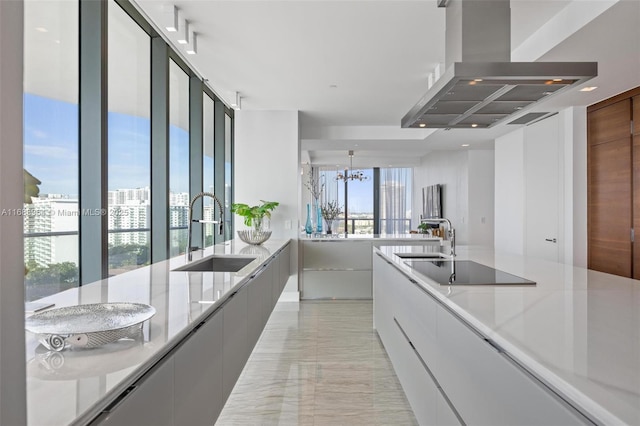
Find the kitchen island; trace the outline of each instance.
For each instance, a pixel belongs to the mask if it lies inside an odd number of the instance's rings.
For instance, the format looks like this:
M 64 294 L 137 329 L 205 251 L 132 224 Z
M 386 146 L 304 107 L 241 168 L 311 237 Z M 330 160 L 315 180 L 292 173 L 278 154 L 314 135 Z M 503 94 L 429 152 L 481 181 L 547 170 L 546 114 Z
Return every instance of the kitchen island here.
M 66 349 L 60 352 L 47 351 L 30 332 L 26 336 L 28 425 L 98 424 L 105 425 L 164 425 L 213 424 L 243 367 L 290 275 L 290 241 L 272 239 L 259 246 L 248 245 L 238 240 L 230 241 L 193 253 L 193 261 L 212 255 L 239 255 L 255 258 L 238 272 L 189 272 L 173 270 L 187 263 L 184 255 L 50 296 L 39 301 L 55 303 L 55 307 L 112 302 L 134 302 L 148 304 L 155 308 L 156 314 L 143 324 L 141 336 L 132 340 L 122 340 L 93 349 Z
M 371 255 L 372 247 L 383 245 L 413 245 L 424 247 L 429 250 L 440 250 L 443 243 L 441 238 L 430 237 L 425 234 L 408 234 L 386 235 L 362 234 L 333 234 L 329 235 L 301 236 L 299 240 L 299 248 L 301 260 L 299 274 L 301 281 L 300 287 L 301 299 L 372 299 L 372 270 Z
M 479 285 L 441 285 L 411 267 L 404 257 L 415 248 L 398 246 L 374 248 L 374 324 L 390 357 L 419 422 L 434 424 L 631 424 L 640 424 L 640 285 L 638 281 L 562 264 L 499 253 L 481 248 L 460 248 L 456 259 L 473 261 L 524 278 L 535 281 L 535 285 L 511 286 Z M 449 267 L 445 259 L 439 264 Z

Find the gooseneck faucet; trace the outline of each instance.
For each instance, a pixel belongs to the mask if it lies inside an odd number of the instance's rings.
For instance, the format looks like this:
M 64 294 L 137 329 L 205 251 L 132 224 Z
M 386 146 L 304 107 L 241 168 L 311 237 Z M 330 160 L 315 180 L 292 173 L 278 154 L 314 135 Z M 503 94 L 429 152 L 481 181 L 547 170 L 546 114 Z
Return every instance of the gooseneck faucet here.
M 201 192 L 194 196 L 189 204 L 188 215 L 188 230 L 186 253 L 187 261 L 192 261 L 192 251 L 197 250 L 197 247 L 192 247 L 192 223 L 206 223 L 219 224 L 218 234 L 222 235 L 224 230 L 223 209 L 221 204 L 217 197 L 213 193 L 207 192 Z M 204 197 L 211 197 L 217 204 L 219 209 L 220 217 L 220 221 L 212 220 L 213 221 L 198 219 L 193 220 L 193 209 L 195 202 Z
M 421 219 L 421 223 L 430 223 L 435 224 L 446 223 L 448 228 L 448 236 L 450 240 L 451 245 L 450 256 L 452 257 L 456 257 L 455 250 L 455 230 L 452 225 L 449 219 L 443 218 L 427 218 Z

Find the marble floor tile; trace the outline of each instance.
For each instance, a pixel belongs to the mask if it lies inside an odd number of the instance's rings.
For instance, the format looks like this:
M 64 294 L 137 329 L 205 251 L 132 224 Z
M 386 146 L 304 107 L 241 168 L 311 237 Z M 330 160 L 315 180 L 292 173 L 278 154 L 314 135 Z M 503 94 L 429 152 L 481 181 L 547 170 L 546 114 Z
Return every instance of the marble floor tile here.
M 372 325 L 372 301 L 303 301 L 297 306 L 289 305 L 275 309 L 215 425 L 413 425 L 417 423 L 392 366 Z

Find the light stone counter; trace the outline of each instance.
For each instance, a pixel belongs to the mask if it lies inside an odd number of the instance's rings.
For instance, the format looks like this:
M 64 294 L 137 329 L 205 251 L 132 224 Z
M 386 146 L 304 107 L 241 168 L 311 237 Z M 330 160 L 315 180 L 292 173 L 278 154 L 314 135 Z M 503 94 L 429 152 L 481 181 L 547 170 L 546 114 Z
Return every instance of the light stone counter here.
M 230 295 L 245 284 L 253 273 L 288 244 L 289 240 L 270 240 L 259 246 L 252 246 L 235 239 L 193 254 L 193 261 L 211 254 L 237 254 L 257 257 L 253 261 L 236 273 L 190 272 L 173 272 L 172 270 L 186 263 L 183 255 L 120 275 L 59 293 L 41 300 L 54 302 L 56 307 L 105 302 L 136 302 L 152 305 L 156 310 L 155 316 L 143 324 L 143 338 L 136 341 L 119 341 L 95 349 L 65 350 L 61 352 L 48 352 L 30 332 L 26 334 L 28 425 L 47 425 L 86 424 L 147 370 L 175 347 L 200 323 L 220 307 Z
M 308 236 L 305 234 L 301 234 L 299 238 L 302 241 L 359 241 L 363 240 L 368 241 L 381 242 L 399 240 L 421 242 L 425 243 L 442 241 L 442 238 L 428 236 L 425 234 L 387 234 L 383 235 L 379 234 L 347 234 L 342 233 L 338 234 L 326 234 L 316 235 L 312 234 Z
M 567 400 L 595 423 L 611 425 L 625 424 L 640 425 L 640 285 L 639 281 L 557 263 L 498 253 L 486 249 L 461 247 L 458 251 L 457 260 L 470 260 L 535 281 L 538 285 L 522 287 L 439 285 L 420 273 L 415 272 L 393 253 L 417 251 L 414 246 L 386 247 L 376 249 L 408 276 L 414 279 L 432 295 L 484 336 L 494 342 L 519 364 Z

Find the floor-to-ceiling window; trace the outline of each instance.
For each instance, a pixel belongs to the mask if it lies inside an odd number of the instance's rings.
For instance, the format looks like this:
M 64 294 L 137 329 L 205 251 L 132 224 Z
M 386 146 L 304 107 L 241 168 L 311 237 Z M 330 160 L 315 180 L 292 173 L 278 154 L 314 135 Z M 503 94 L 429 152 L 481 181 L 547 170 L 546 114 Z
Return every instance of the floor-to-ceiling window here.
M 409 233 L 411 226 L 411 196 L 412 168 L 393 168 L 365 169 L 359 170 L 361 178 L 349 179 L 344 180 L 344 176 L 353 175 L 350 170 L 345 171 L 321 166 L 318 170 L 320 183 L 324 184 L 320 203 L 336 202 L 343 212 L 342 216 L 338 218 L 337 227 L 333 232 L 356 234 L 380 234 L 384 235 Z M 378 186 L 374 177 L 376 169 L 380 177 Z M 375 199 L 379 200 L 376 208 Z
M 224 239 L 228 240 L 233 238 L 231 206 L 233 193 L 232 188 L 233 180 L 232 166 L 233 162 L 232 141 L 233 136 L 232 125 L 233 127 L 231 115 L 225 113 L 224 151 L 225 153 L 225 168 L 224 172 L 225 182 L 225 190 L 224 197 L 225 201 L 224 212 L 224 219 L 225 223 L 224 230 Z
M 24 252 L 26 300 L 33 300 L 79 285 L 88 275 L 91 280 L 123 272 L 148 264 L 152 253 L 158 261 L 185 251 L 186 246 L 188 205 L 191 196 L 189 182 L 190 170 L 202 178 L 203 189 L 211 192 L 216 183 L 228 209 L 232 201 L 233 113 L 173 50 L 128 0 L 110 0 L 103 2 L 68 0 L 26 0 L 24 19 L 24 148 L 25 208 L 9 213 L 24 216 Z M 189 124 L 199 112 L 190 111 L 190 95 L 202 89 L 202 138 L 190 134 Z M 203 228 L 206 245 L 211 245 L 216 227 L 207 224 Z M 190 144 L 202 144 L 202 158 L 190 158 Z M 81 207 L 80 202 L 87 199 L 96 194 L 97 209 Z M 84 215 L 100 216 L 105 220 L 86 226 Z M 204 214 L 213 216 L 214 204 L 204 199 Z M 152 218 L 156 231 L 159 223 L 169 235 L 151 230 Z M 233 236 L 228 212 L 226 239 Z M 214 150 L 223 163 L 214 169 Z M 86 49 L 92 42 L 108 49 Z M 82 44 L 83 33 L 90 42 Z M 90 165 L 80 163 L 91 158 Z
M 187 241 L 187 233 L 188 211 L 190 199 L 189 188 L 189 77 L 174 60 L 170 60 L 169 69 L 169 197 L 170 231 L 169 235 L 170 243 L 170 256 L 174 256 L 185 252 Z
M 24 5 L 24 142 L 25 200 L 24 217 L 25 299 L 32 300 L 78 285 L 78 184 L 78 101 L 79 97 L 78 68 L 79 41 L 78 18 L 78 2 L 73 0 L 63 1 L 26 1 Z
M 108 217 L 109 275 L 118 274 L 148 264 L 150 259 L 150 207 L 151 203 L 150 168 L 150 36 L 119 6 L 111 0 L 108 6 L 108 201 Z
M 214 101 L 205 93 L 203 99 L 203 191 L 213 193 L 215 193 L 214 152 L 215 148 L 214 131 Z M 203 197 L 203 220 L 212 222 L 215 218 L 215 212 L 217 208 L 214 201 L 209 197 Z M 204 243 L 205 247 L 210 246 L 214 244 L 214 239 L 215 227 L 211 224 L 205 224 L 203 227 Z
M 379 233 L 388 235 L 409 233 L 411 225 L 412 187 L 412 168 L 380 168 L 380 175 L 379 198 Z

